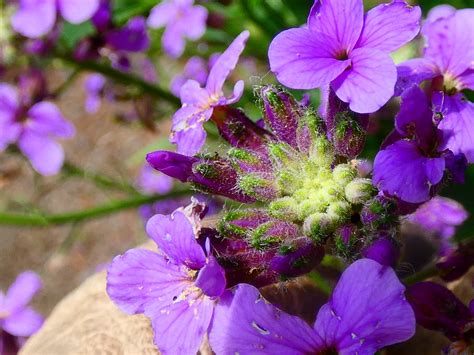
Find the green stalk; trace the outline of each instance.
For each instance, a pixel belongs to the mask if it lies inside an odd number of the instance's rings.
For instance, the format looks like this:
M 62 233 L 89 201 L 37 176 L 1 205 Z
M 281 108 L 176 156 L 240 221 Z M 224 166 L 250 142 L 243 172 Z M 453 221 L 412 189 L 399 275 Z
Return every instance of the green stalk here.
M 404 278 L 403 281 L 406 285 L 411 285 L 425 280 L 429 278 L 437 276 L 439 271 L 436 266 L 437 265 L 432 265 L 425 268 L 414 274 Z
M 0 213 L 0 225 L 26 226 L 37 227 L 44 227 L 56 225 L 60 225 L 79 222 L 86 220 L 99 218 L 113 213 L 128 209 L 136 208 L 142 205 L 152 203 L 158 201 L 180 197 L 189 194 L 189 190 L 183 190 L 179 191 L 175 191 L 165 195 L 143 196 L 141 195 L 122 200 L 118 200 L 102 205 L 79 211 L 57 214 L 19 214 Z

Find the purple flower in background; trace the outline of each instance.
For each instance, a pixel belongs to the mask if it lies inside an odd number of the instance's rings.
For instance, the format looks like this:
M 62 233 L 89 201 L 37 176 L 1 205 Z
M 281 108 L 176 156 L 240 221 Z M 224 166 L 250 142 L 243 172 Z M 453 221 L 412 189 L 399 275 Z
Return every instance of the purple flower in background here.
M 360 113 L 368 113 L 376 111 L 392 97 L 397 77 L 396 68 L 389 54 L 402 46 L 415 37 L 419 31 L 420 8 L 411 6 L 401 0 L 376 6 L 364 15 L 362 0 L 342 0 L 322 1 L 316 0 L 310 12 L 306 27 L 290 29 L 282 32 L 273 39 L 269 49 L 270 67 L 282 84 L 295 89 L 312 89 L 330 85 L 340 99 L 348 104 L 352 111 Z
M 179 97 L 181 88 L 189 79 L 195 80 L 201 86 L 205 85 L 207 80 L 208 72 L 208 65 L 206 61 L 202 58 L 195 56 L 189 59 L 186 64 L 184 68 L 183 73 L 174 77 L 171 82 L 170 87 L 171 91 L 174 95 Z
M 372 354 L 383 347 L 409 339 L 415 332 L 415 319 L 413 311 L 404 296 L 405 289 L 391 268 L 385 267 L 370 259 L 361 259 L 352 264 L 342 275 L 328 303 L 321 306 L 313 328 L 297 317 L 286 314 L 264 300 L 256 288 L 243 284 L 239 285 L 232 295 L 229 293 L 222 297 L 215 311 L 214 324 L 210 336 L 211 345 L 217 354 L 268 354 L 273 353 L 284 354 L 323 354 L 327 353 L 352 354 Z
M 14 87 L 8 84 L 0 84 L 0 151 L 5 150 L 8 145 L 17 142 L 18 146 L 25 156 L 27 156 L 35 170 L 42 175 L 52 175 L 58 173 L 62 166 L 64 159 L 64 152 L 60 144 L 54 140 L 58 138 L 71 138 L 75 132 L 74 127 L 67 121 L 64 118 L 56 105 L 47 101 L 43 101 L 35 103 L 31 106 L 29 100 L 24 98 L 26 89 L 21 86 L 19 91 Z
M 182 106 L 173 117 L 173 126 L 170 141 L 177 145 L 177 152 L 187 155 L 192 155 L 197 153 L 205 143 L 206 135 L 203 125 L 211 116 L 215 107 L 232 104 L 238 101 L 242 95 L 245 83 L 241 80 L 235 84 L 232 97 L 226 98 L 223 92 L 223 86 L 230 73 L 235 67 L 240 55 L 244 49 L 247 40 L 249 36 L 249 31 L 244 31 L 235 39 L 221 56 L 220 55 L 211 69 L 204 89 L 196 80 L 189 80 L 182 86 L 180 94 Z
M 433 112 L 423 91 L 418 86 L 414 86 L 404 92 L 400 109 L 395 119 L 395 129 L 387 139 L 382 148 L 377 155 L 374 162 L 373 182 L 379 189 L 406 202 L 413 203 L 421 203 L 427 201 L 432 193 L 432 186 L 439 184 L 443 178 L 445 169 L 449 167 L 449 163 L 453 156 L 452 153 L 438 150 L 438 144 L 440 133 L 433 123 Z
M 208 14 L 207 10 L 201 6 L 193 6 L 195 0 L 165 0 L 152 9 L 147 21 L 149 27 L 154 28 L 166 27 L 165 31 L 163 35 L 162 42 L 165 52 L 171 56 L 176 58 L 181 56 L 185 47 L 184 37 L 194 41 L 198 39 L 204 34 L 206 27 L 206 21 Z
M 408 216 L 408 220 L 411 222 L 419 225 L 429 232 L 433 233 L 437 237 L 441 239 L 441 244 L 440 255 L 446 255 L 454 248 L 450 240 L 455 234 L 456 227 L 462 224 L 468 218 L 468 213 L 461 204 L 451 199 L 437 196 L 435 197 L 418 208 L 415 213 Z
M 162 354 L 196 354 L 210 326 L 213 316 L 215 301 L 224 291 L 226 283 L 224 270 L 217 263 L 214 257 L 205 252 L 196 239 L 200 229 L 197 215 L 187 215 L 187 209 L 178 209 L 170 216 L 156 215 L 149 220 L 146 227 L 148 235 L 155 241 L 158 247 L 158 253 L 141 249 L 133 249 L 115 258 L 108 269 L 107 284 L 107 291 L 111 299 L 125 312 L 132 314 L 143 313 L 150 318 L 155 335 L 154 341 Z
M 474 125 L 472 121 L 474 116 L 474 104 L 465 99 L 461 91 L 465 89 L 473 90 L 474 86 L 474 24 L 472 20 L 474 16 L 474 9 L 467 9 L 457 10 L 447 5 L 432 9 L 422 30 L 426 42 L 423 58 L 412 59 L 402 63 L 398 67 L 397 95 L 414 83 L 419 83 L 425 80 L 432 79 L 432 87 L 434 91 L 432 99 L 434 105 L 442 118 L 437 127 L 444 133 L 440 149 L 449 149 L 455 154 L 464 153 L 469 163 L 474 162 Z
M 150 39 L 147 32 L 145 19 L 142 17 L 132 17 L 124 27 L 112 30 L 106 34 L 105 39 L 107 44 L 117 50 L 132 52 L 139 52 L 146 51 L 150 45 Z
M 29 307 L 28 304 L 32 298 L 38 291 L 41 287 L 41 281 L 38 275 L 32 271 L 28 271 L 20 274 L 4 295 L 0 289 L 0 354 L 7 354 L 14 350 L 8 348 L 12 346 L 19 347 L 20 344 L 10 344 L 5 340 L 5 335 L 17 337 L 29 337 L 39 330 L 43 322 L 42 316 Z M 2 331 L 7 333 L 3 335 Z
M 170 177 L 155 170 L 149 165 L 145 164 L 142 168 L 139 177 L 138 176 L 137 184 L 140 190 L 148 194 L 165 194 L 171 191 L 173 186 L 173 179 Z
M 68 21 L 72 23 L 77 24 L 87 21 L 93 16 L 99 7 L 100 0 L 20 0 L 20 5 L 18 10 L 12 18 L 12 25 L 14 30 L 27 37 L 32 38 L 37 38 L 51 31 L 55 23 L 57 11 Z
M 100 74 L 95 73 L 87 76 L 84 85 L 86 96 L 85 108 L 87 112 L 92 114 L 97 112 L 100 106 L 101 98 L 104 86 L 105 86 L 106 80 L 104 76 Z

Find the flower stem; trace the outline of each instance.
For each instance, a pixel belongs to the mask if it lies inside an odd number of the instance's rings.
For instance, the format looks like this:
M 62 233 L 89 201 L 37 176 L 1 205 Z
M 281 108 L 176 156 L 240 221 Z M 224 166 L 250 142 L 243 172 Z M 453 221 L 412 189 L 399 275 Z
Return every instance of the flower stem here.
M 101 217 L 124 210 L 138 207 L 142 205 L 152 203 L 157 201 L 175 198 L 189 194 L 189 190 L 180 190 L 164 195 L 145 196 L 141 195 L 135 196 L 128 199 L 118 200 L 102 205 L 79 211 L 51 215 L 45 214 L 18 214 L 0 213 L 0 225 L 30 226 L 39 227 L 43 227 L 67 224 Z
M 308 276 L 315 285 L 322 291 L 327 295 L 330 295 L 332 292 L 332 287 L 328 281 L 318 272 L 318 271 L 314 270 L 308 274 Z
M 411 285 L 415 283 L 423 281 L 427 279 L 438 275 L 438 271 L 439 271 L 435 264 L 433 264 L 421 270 L 414 274 L 404 278 L 403 281 L 406 285 Z
M 180 100 L 168 91 L 154 84 L 144 80 L 138 76 L 133 74 L 123 72 L 98 62 L 86 60 L 82 61 L 78 61 L 67 55 L 58 53 L 54 53 L 53 56 L 61 60 L 67 64 L 81 70 L 87 70 L 97 72 L 119 83 L 126 85 L 132 85 L 153 96 L 164 100 L 176 107 L 180 107 Z

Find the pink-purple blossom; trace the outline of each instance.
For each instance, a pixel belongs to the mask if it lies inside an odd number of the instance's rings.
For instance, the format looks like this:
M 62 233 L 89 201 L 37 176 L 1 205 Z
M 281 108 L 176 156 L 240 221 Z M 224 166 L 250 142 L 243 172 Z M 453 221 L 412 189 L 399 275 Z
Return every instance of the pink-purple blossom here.
M 154 28 L 166 27 L 162 39 L 162 44 L 166 53 L 172 57 L 180 57 L 184 51 L 185 47 L 185 38 L 195 41 L 203 35 L 206 29 L 206 22 L 208 14 L 206 8 L 198 5 L 194 6 L 194 0 L 165 0 L 154 7 L 151 12 L 147 22 L 149 27 Z
M 404 296 L 405 287 L 401 284 L 393 270 L 369 259 L 361 259 L 350 265 L 342 275 L 328 302 L 320 308 L 313 328 L 299 318 L 285 313 L 264 300 L 256 288 L 244 284 L 238 285 L 234 291 L 225 294 L 216 308 L 214 321 L 217 325 L 211 329 L 210 340 L 216 354 L 268 354 L 272 353 L 285 354 L 333 353 L 346 354 L 372 354 L 385 346 L 407 340 L 415 334 L 415 319 L 413 311 Z
M 20 0 L 19 8 L 12 19 L 12 27 L 18 32 L 27 37 L 36 38 L 43 36 L 52 30 L 55 24 L 57 13 L 61 14 L 63 18 L 72 23 L 76 24 L 84 22 L 92 18 L 99 7 L 100 0 Z
M 305 27 L 290 29 L 282 32 L 273 39 L 269 49 L 269 58 L 271 69 L 282 84 L 295 89 L 310 89 L 330 86 L 341 100 L 347 103 L 352 111 L 360 113 L 368 113 L 376 111 L 392 97 L 397 78 L 396 67 L 389 54 L 413 39 L 419 31 L 421 12 L 420 8 L 397 0 L 387 4 L 381 4 L 364 14 L 362 0 L 341 0 L 325 1 L 315 0 Z
M 197 153 L 205 143 L 206 135 L 203 125 L 211 116 L 215 107 L 232 104 L 238 101 L 242 95 L 244 87 L 244 83 L 241 79 L 235 84 L 232 97 L 227 97 L 224 95 L 223 88 L 225 82 L 231 72 L 235 67 L 240 56 L 244 48 L 249 35 L 249 31 L 244 31 L 237 37 L 217 60 L 210 71 L 205 87 L 203 87 L 195 80 L 188 80 L 181 88 L 180 94 L 182 106 L 173 116 L 173 123 L 170 141 L 177 145 L 177 152 L 187 155 L 192 155 Z

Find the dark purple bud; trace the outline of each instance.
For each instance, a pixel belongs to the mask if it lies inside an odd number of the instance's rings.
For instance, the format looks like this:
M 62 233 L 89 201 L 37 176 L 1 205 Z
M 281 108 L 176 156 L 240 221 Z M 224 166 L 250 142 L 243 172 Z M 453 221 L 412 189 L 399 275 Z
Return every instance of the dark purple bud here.
M 324 248 L 321 246 L 315 246 L 308 238 L 302 238 L 286 243 L 280 246 L 278 251 L 270 262 L 270 269 L 275 271 L 283 277 L 296 277 L 307 273 L 320 263 L 324 255 Z
M 334 118 L 334 130 L 332 136 L 333 143 L 337 154 L 352 159 L 358 156 L 363 150 L 367 133 L 352 113 L 346 111 L 346 112 L 337 113 Z
M 220 106 L 215 108 L 211 119 L 216 125 L 221 136 L 233 146 L 239 148 L 249 148 L 253 150 L 262 150 L 266 142 L 271 138 L 271 134 L 267 131 L 259 126 L 248 118 L 242 110 L 237 109 L 226 106 Z
M 452 292 L 443 286 L 430 282 L 421 282 L 408 287 L 405 294 L 408 301 L 413 308 L 416 318 L 418 324 L 428 329 L 442 332 L 450 339 L 454 341 L 460 339 L 466 325 L 473 320 L 468 307 L 461 302 Z
M 279 139 L 295 148 L 297 147 L 296 133 L 299 121 L 304 114 L 304 110 L 301 105 L 297 102 L 291 94 L 281 89 L 271 86 L 265 86 L 260 91 L 260 95 L 262 102 L 264 117 L 268 125 Z
M 456 155 L 455 155 L 450 152 L 445 156 L 446 168 L 448 171 L 451 178 L 452 182 L 462 184 L 465 182 L 465 172 L 467 168 L 468 164 L 465 155 L 461 153 Z
M 336 254 L 346 259 L 351 259 L 355 255 L 356 249 L 357 244 L 359 239 L 358 236 L 358 229 L 356 225 L 352 224 L 346 224 L 337 229 L 334 233 L 334 240 L 335 250 Z
M 400 249 L 391 238 L 387 237 L 381 237 L 376 239 L 368 246 L 363 249 L 361 253 L 365 257 L 376 261 L 382 265 L 393 267 L 395 266 L 399 258 L 400 254 Z
M 378 195 L 365 203 L 361 211 L 360 215 L 361 221 L 365 226 L 369 226 L 373 229 L 388 228 L 391 224 L 396 223 L 397 217 L 394 213 L 396 209 L 395 203 L 390 199 L 382 195 Z
M 74 50 L 73 56 L 77 61 L 96 60 L 99 56 L 98 50 L 102 46 L 102 42 L 92 38 L 85 38 L 79 42 Z
M 188 182 L 192 178 L 193 174 L 193 169 L 192 171 L 193 164 L 199 161 L 199 159 L 195 157 L 191 157 L 172 152 L 166 151 L 158 151 L 147 154 L 146 159 L 149 164 L 155 169 L 169 176 L 179 180 L 182 182 Z
M 298 238 L 300 233 L 298 226 L 290 222 L 275 219 L 260 225 L 249 233 L 250 243 L 254 249 L 261 251 L 267 250 L 273 247 L 278 247 L 286 241 L 291 244 L 292 241 Z
M 111 9 L 111 5 L 109 0 L 102 0 L 100 4 L 99 8 L 92 18 L 91 20 L 94 25 L 99 33 L 104 32 L 110 28 L 111 24 L 111 16 L 112 18 Z
M 117 50 L 121 50 L 131 52 L 141 52 L 147 50 L 150 45 L 150 39 L 147 31 L 145 18 L 141 17 L 135 17 L 130 19 L 124 27 L 108 32 L 105 38 L 108 45 Z
M 474 245 L 470 244 L 471 245 L 462 245 L 458 246 L 458 248 L 442 258 L 436 265 L 440 271 L 440 275 L 443 280 L 450 282 L 458 279 L 462 277 L 474 264 Z

